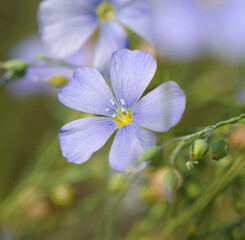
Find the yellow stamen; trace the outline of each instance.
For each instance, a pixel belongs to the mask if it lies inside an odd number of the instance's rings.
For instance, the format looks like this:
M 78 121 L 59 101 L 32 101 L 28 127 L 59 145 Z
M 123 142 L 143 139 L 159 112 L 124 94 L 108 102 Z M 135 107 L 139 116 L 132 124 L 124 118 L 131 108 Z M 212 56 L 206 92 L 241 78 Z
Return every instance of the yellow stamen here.
M 133 121 L 133 113 L 130 109 L 130 111 L 122 112 L 121 111 L 116 115 L 117 117 L 113 119 L 118 123 L 118 124 L 121 128 L 122 127 L 129 124 Z
M 102 2 L 98 7 L 96 10 L 96 12 L 101 22 L 104 22 L 113 20 L 115 17 L 115 8 L 113 6 L 106 2 Z

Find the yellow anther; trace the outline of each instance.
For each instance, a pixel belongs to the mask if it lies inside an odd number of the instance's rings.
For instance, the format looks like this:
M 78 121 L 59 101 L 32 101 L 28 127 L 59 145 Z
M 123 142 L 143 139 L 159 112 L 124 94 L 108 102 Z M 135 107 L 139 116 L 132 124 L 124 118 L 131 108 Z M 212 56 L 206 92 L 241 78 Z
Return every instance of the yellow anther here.
M 115 118 L 114 119 L 118 124 L 121 128 L 122 127 L 129 124 L 133 121 L 133 112 L 130 110 L 131 111 L 127 111 L 123 113 L 121 112 L 115 116 L 117 117 Z
M 68 82 L 68 81 L 65 77 L 56 75 L 57 76 L 54 76 L 48 79 L 48 83 L 50 86 L 59 88 L 65 86 Z

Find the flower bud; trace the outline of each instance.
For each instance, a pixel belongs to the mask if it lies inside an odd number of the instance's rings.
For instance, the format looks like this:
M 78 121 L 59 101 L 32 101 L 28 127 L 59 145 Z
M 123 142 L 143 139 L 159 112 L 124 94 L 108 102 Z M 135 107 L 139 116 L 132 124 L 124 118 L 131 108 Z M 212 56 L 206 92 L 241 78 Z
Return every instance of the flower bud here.
M 227 140 L 221 140 L 214 142 L 214 144 L 212 146 L 212 154 L 213 154 L 212 158 L 217 161 L 223 158 L 228 155 L 229 151 L 229 146 L 227 142 Z
M 166 195 L 169 202 L 171 203 L 173 198 L 173 194 L 176 190 L 179 184 L 180 179 L 179 178 L 178 174 L 174 171 L 173 170 L 169 170 L 163 177 L 163 186 L 165 190 Z
M 130 186 L 128 181 L 124 178 L 126 177 L 120 176 L 115 176 L 111 178 L 108 183 L 108 188 L 110 192 L 114 193 L 118 193 L 123 191 L 124 190 L 130 189 L 129 188 Z
M 190 148 L 190 153 L 192 161 L 194 159 L 198 159 L 204 157 L 208 151 L 209 147 L 209 146 L 206 140 L 200 139 L 196 139 L 198 140 L 195 140 L 192 144 Z
M 65 185 L 59 185 L 55 187 L 51 190 L 50 196 L 51 202 L 55 205 L 59 207 L 66 207 L 70 205 L 71 205 L 74 200 L 75 194 L 74 190 L 71 186 L 67 185 L 63 184 Z
M 4 63 L 4 67 L 7 72 L 6 73 L 5 78 L 7 78 L 9 80 L 14 80 L 19 79 L 25 76 L 27 68 L 29 67 L 29 65 L 28 63 L 24 61 L 19 59 L 14 59 L 16 60 L 10 60 Z
M 165 200 L 169 201 L 170 198 L 168 197 L 172 194 L 172 196 L 174 192 L 170 192 L 168 185 L 169 184 L 164 185 L 164 180 L 168 181 L 169 176 L 169 172 L 174 172 L 174 175 L 177 175 L 178 181 L 177 188 L 178 188 L 182 185 L 183 179 L 182 181 L 182 177 L 180 174 L 177 170 L 172 170 L 168 167 L 164 167 L 159 169 L 158 170 L 153 172 L 150 177 L 150 185 L 153 192 L 158 199 Z M 176 189 L 174 186 L 174 190 L 176 190 Z
M 48 84 L 53 87 L 58 88 L 64 87 L 68 82 L 68 79 L 62 76 L 56 75 L 52 77 L 48 80 Z

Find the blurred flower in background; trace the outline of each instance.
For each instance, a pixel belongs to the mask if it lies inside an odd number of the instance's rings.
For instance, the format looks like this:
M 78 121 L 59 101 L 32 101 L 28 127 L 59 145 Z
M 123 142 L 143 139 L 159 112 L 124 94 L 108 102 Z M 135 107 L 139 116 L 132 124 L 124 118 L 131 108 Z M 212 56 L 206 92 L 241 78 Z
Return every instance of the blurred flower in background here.
M 88 0 L 73 0 L 69 1 L 55 0 L 46 0 L 40 4 L 38 17 L 41 36 L 44 43 L 55 57 L 66 57 L 74 53 L 99 29 L 99 33 L 98 40 L 94 55 L 93 66 L 99 70 L 105 77 L 109 78 L 109 61 L 112 53 L 123 48 L 129 48 L 129 39 L 128 34 L 121 25 L 125 26 L 146 40 L 153 43 L 153 19 L 151 10 L 147 0 Z
M 14 96 L 19 97 L 27 97 L 31 95 L 42 94 L 48 94 L 57 93 L 57 89 L 66 85 L 66 84 L 72 76 L 73 72 L 77 66 L 85 65 L 89 65 L 91 61 L 92 49 L 90 45 L 85 45 L 82 49 L 65 60 L 65 62 L 71 66 L 60 66 L 50 63 L 35 60 L 40 55 L 47 57 L 50 56 L 43 46 L 38 36 L 34 35 L 25 39 L 21 42 L 12 50 L 11 57 L 12 58 L 22 59 L 33 65 L 28 68 L 26 73 L 23 78 L 12 81 L 7 84 L 7 88 L 10 93 Z M 72 69 L 71 65 L 75 66 Z
M 245 60 L 245 2 L 242 0 L 161 0 L 153 0 L 152 5 L 155 13 L 157 24 L 155 24 L 156 28 L 157 44 L 158 49 L 162 57 L 174 60 L 189 60 L 199 56 L 204 53 L 210 54 L 222 59 L 232 61 Z
M 180 120 L 185 109 L 185 95 L 182 89 L 174 81 L 169 81 L 162 84 L 149 93 L 140 100 L 141 96 L 149 84 L 153 77 L 157 68 L 155 59 L 149 53 L 142 51 L 132 51 L 124 49 L 113 54 L 110 63 L 110 72 L 112 87 L 114 91 L 116 98 L 115 98 L 101 75 L 93 68 L 85 67 L 77 69 L 68 85 L 60 91 L 58 96 L 60 101 L 65 105 L 76 110 L 101 115 L 106 117 L 96 117 L 77 120 L 67 124 L 60 131 L 59 137 L 63 155 L 69 162 L 73 162 L 79 164 L 86 162 L 94 153 L 102 147 L 116 130 L 118 130 L 110 150 L 109 161 L 112 168 L 117 171 L 138 171 L 143 169 L 149 162 L 138 163 L 138 160 L 146 149 L 156 144 L 156 135 L 147 130 L 159 132 L 165 132 L 177 124 Z

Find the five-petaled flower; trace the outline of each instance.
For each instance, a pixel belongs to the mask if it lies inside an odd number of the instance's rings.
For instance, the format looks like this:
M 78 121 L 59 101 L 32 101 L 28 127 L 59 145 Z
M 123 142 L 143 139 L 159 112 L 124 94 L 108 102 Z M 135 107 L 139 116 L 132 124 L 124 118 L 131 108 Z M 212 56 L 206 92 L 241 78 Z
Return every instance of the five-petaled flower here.
M 178 123 L 184 111 L 186 99 L 184 93 L 176 83 L 172 81 L 165 82 L 146 95 L 142 98 L 140 98 L 156 72 L 156 61 L 149 53 L 137 50 L 133 51 L 123 49 L 113 54 L 110 63 L 110 78 L 115 97 L 103 78 L 96 70 L 90 67 L 81 67 L 76 70 L 71 80 L 65 88 L 59 91 L 59 99 L 61 103 L 73 109 L 103 116 L 80 119 L 67 124 L 61 129 L 59 134 L 61 149 L 64 157 L 70 162 L 80 164 L 87 161 L 92 155 L 95 152 L 103 146 L 113 133 L 117 130 L 109 155 L 109 161 L 112 168 L 118 171 L 126 171 L 131 170 L 138 171 L 144 168 L 148 162 L 138 163 L 139 158 L 145 149 L 156 144 L 156 135 L 150 131 L 163 132 L 167 131 L 172 127 Z
M 44 43 L 55 57 L 65 57 L 75 52 L 94 34 L 99 27 L 100 30 L 98 40 L 94 55 L 93 66 L 99 70 L 105 77 L 109 77 L 109 63 L 112 53 L 118 50 L 129 47 L 129 38 L 127 33 L 122 26 L 123 25 L 139 35 L 147 41 L 152 43 L 154 42 L 153 25 L 153 18 L 150 6 L 146 0 L 45 0 L 40 4 L 38 17 L 41 36 Z
M 22 98 L 23 97 L 28 97 L 34 95 L 47 94 L 51 94 L 57 97 L 57 90 L 65 86 L 68 81 L 71 77 L 77 65 L 78 66 L 87 64 L 91 63 L 92 47 L 88 44 L 82 48 L 77 52 L 71 56 L 65 59 L 65 62 L 71 65 L 74 65 L 74 68 L 70 68 L 63 66 L 58 66 L 50 64 L 48 65 L 41 61 L 35 61 L 35 59 L 38 55 L 42 55 L 48 57 L 50 56 L 46 50 L 43 46 L 41 41 L 38 36 L 34 35 L 33 36 L 29 36 L 17 44 L 12 51 L 11 58 L 23 59 L 34 66 L 29 67 L 24 77 L 14 81 L 8 82 L 7 89 L 13 96 Z

